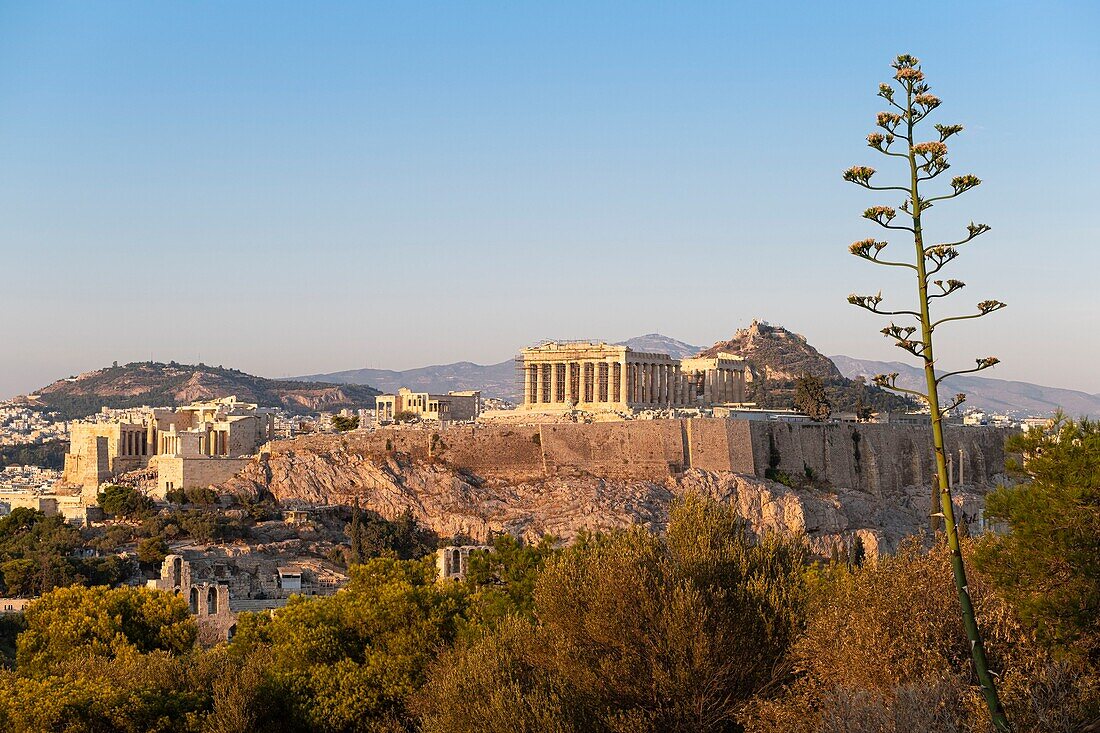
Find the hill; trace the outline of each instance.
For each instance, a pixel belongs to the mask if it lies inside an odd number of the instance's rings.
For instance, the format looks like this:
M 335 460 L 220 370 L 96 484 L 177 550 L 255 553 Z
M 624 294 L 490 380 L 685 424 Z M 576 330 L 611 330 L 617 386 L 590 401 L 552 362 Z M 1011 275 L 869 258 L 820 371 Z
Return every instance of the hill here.
M 101 407 L 122 408 L 143 406 L 176 406 L 198 400 L 234 395 L 243 400 L 268 407 L 281 407 L 292 412 L 305 412 L 374 406 L 374 397 L 380 392 L 367 385 L 336 384 L 297 380 L 274 380 L 247 374 L 238 370 L 204 365 L 183 365 L 175 363 L 139 362 L 106 368 L 57 381 L 28 397 L 29 401 L 57 411 L 66 419 L 80 418 L 97 412 Z
M 805 373 L 826 380 L 841 379 L 843 375 L 833 362 L 808 343 L 807 339 L 782 327 L 754 320 L 748 328 L 738 330 L 730 340 L 718 342 L 701 352 L 701 356 L 713 357 L 720 353 L 727 353 L 744 357 L 758 375 L 764 376 L 765 372 L 768 379 L 782 381 L 792 381 Z
M 724 353 L 742 356 L 752 369 L 752 380 L 749 385 L 747 399 L 762 407 L 787 408 L 793 406 L 796 378 L 806 374 L 819 378 L 825 385 L 827 398 L 834 412 L 853 412 L 861 408 L 869 408 L 876 411 L 904 411 L 910 408 L 908 402 L 900 396 L 844 376 L 833 362 L 808 343 L 807 339 L 780 326 L 754 320 L 748 328 L 738 330 L 729 340 L 721 341 L 702 351 L 699 355 L 712 357 Z
M 967 405 L 994 412 L 1022 412 L 1037 416 L 1045 416 L 1060 408 L 1072 417 L 1083 416 L 1100 417 L 1100 394 L 1091 394 L 1081 391 L 1050 387 L 1024 382 L 973 376 L 956 376 L 943 381 L 945 394 L 967 393 Z M 831 358 L 844 375 L 851 378 L 862 375 L 869 380 L 876 374 L 897 372 L 899 386 L 923 390 L 925 382 L 923 370 L 910 363 L 866 360 L 840 355 Z

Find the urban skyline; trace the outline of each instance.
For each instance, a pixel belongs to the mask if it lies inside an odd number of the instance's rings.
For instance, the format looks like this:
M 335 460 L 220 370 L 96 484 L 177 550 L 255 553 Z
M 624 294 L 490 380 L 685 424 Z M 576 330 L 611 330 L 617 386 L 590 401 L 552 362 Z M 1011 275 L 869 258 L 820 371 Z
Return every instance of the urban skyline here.
M 823 353 L 904 361 L 844 296 L 890 284 L 846 254 L 847 243 L 876 233 L 859 215 L 868 198 L 844 185 L 839 174 L 851 162 L 875 162 L 863 141 L 879 108 L 873 94 L 888 60 L 902 50 L 922 57 L 944 100 L 942 119 L 967 125 L 951 149 L 955 169 L 986 181 L 965 203 L 943 207 L 942 232 L 974 218 L 994 227 L 959 268 L 972 299 L 999 297 L 1011 308 L 978 328 L 962 327 L 941 343 L 945 365 L 990 351 L 1004 362 L 987 375 L 1095 392 L 1096 343 L 1080 335 L 1100 329 L 1090 275 L 1100 263 L 1095 224 L 1083 216 L 1099 192 L 1100 149 L 1089 125 L 1099 103 L 1083 91 L 1084 70 L 1097 65 L 1096 9 L 1086 3 L 927 5 L 936 33 L 882 22 L 870 5 L 654 8 L 635 13 L 576 4 L 541 11 L 485 5 L 432 6 L 415 13 L 337 4 L 307 11 L 287 5 L 0 5 L 0 98 L 9 112 L 0 122 L 0 192 L 8 205 L 0 223 L 0 254 L 7 265 L 0 340 L 11 347 L 0 371 L 0 394 L 11 395 L 118 360 L 205 361 L 274 377 L 371 366 L 398 369 L 463 360 L 490 364 L 543 337 L 600 336 L 612 341 L 654 331 L 706 347 L 759 317 L 806 335 Z

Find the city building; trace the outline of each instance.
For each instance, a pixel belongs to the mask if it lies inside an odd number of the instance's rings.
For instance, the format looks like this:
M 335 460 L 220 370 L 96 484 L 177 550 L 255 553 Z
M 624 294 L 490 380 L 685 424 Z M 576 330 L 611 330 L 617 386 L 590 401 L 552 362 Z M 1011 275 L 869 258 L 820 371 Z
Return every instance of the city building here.
M 178 408 L 142 408 L 121 413 L 106 421 L 73 422 L 70 429 L 70 450 L 66 453 L 62 484 L 82 486 L 89 493 L 94 493 L 102 483 L 122 473 L 155 466 L 158 472 L 158 489 L 161 495 L 170 490 L 202 487 L 228 479 L 244 466 L 242 457 L 254 454 L 260 446 L 274 437 L 274 411 L 228 397 L 209 401 L 200 401 Z
M 721 404 L 739 404 L 744 402 L 747 366 L 742 358 L 730 354 L 676 360 L 667 354 L 637 352 L 627 346 L 611 345 L 601 342 L 552 342 L 523 349 L 517 360 L 523 391 L 523 409 L 544 412 L 564 411 L 572 409 L 629 411 L 646 409 L 711 407 Z
M 379 395 L 376 399 L 375 420 L 380 424 L 394 421 L 399 416 L 403 414 L 416 417 L 421 420 L 463 422 L 476 420 L 481 411 L 481 392 L 474 390 L 449 392 L 445 395 L 415 392 L 401 387 L 396 394 Z

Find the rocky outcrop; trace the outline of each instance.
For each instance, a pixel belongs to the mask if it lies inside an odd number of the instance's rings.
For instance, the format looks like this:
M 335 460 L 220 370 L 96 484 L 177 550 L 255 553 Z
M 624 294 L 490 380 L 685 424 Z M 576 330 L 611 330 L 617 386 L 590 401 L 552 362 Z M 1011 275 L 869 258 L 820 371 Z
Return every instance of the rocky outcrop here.
M 720 352 L 744 357 L 758 374 L 767 374 L 769 379 L 793 380 L 804 374 L 826 379 L 838 379 L 843 376 L 833 362 L 810 345 L 805 337 L 778 326 L 754 320 L 748 328 L 739 329 L 731 339 L 719 342 L 701 352 L 701 356 L 717 356 Z
M 598 452 L 562 445 L 567 435 L 558 427 L 529 434 L 518 430 L 386 431 L 274 443 L 221 489 L 248 497 L 271 496 L 286 507 L 356 503 L 392 519 L 407 510 L 442 537 L 465 536 L 480 542 L 501 531 L 532 539 L 548 534 L 568 541 L 583 531 L 599 531 L 640 524 L 656 532 L 664 529 L 673 500 L 686 493 L 701 493 L 733 506 L 755 532 L 775 531 L 806 536 L 815 552 L 823 556 L 860 538 L 868 555 L 892 551 L 903 537 L 928 529 L 932 497 L 927 475 L 909 444 L 895 456 L 886 437 L 896 432 L 894 442 L 907 431 L 885 431 L 861 442 L 859 481 L 846 480 L 855 474 L 841 461 L 840 449 L 856 450 L 847 433 L 747 430 L 744 423 L 713 421 L 694 425 L 677 421 L 646 421 L 651 424 L 571 426 L 569 432 L 600 447 Z M 1003 435 L 980 432 L 952 438 L 977 459 L 967 484 L 955 487 L 961 522 L 975 530 L 984 495 L 996 482 L 997 447 Z M 701 434 L 704 426 L 714 434 L 720 426 L 727 442 L 722 450 L 733 451 L 729 436 L 745 435 L 744 448 L 764 455 L 745 457 L 740 470 L 672 464 L 659 457 L 680 453 L 680 445 L 663 445 L 673 436 Z M 756 475 L 752 468 L 755 459 L 768 471 L 767 452 L 778 448 L 802 468 L 815 453 L 823 466 L 815 480 L 805 479 L 805 488 L 794 488 Z M 712 458 L 719 450 L 711 435 L 693 451 L 710 446 Z

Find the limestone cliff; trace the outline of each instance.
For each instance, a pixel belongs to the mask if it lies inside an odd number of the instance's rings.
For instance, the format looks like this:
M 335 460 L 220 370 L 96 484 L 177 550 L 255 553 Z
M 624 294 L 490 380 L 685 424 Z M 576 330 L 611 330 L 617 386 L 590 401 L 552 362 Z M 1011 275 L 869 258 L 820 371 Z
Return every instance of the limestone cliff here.
M 407 509 L 442 537 L 464 535 L 480 541 L 499 531 L 535 539 L 547 533 L 568 541 L 582 530 L 606 530 L 638 523 L 658 532 L 664 528 L 672 500 L 687 492 L 700 492 L 735 506 L 756 532 L 804 533 L 821 556 L 860 537 L 869 554 L 893 550 L 902 537 L 928 529 L 931 496 L 919 429 L 904 440 L 891 440 L 908 433 L 872 429 L 859 439 L 838 430 L 795 431 L 787 427 L 718 421 L 667 421 L 604 425 L 544 426 L 524 430 L 380 431 L 339 437 L 323 436 L 275 443 L 221 489 L 246 496 L 269 495 L 288 506 L 358 503 L 391 519 Z M 1003 434 L 993 430 L 954 435 L 948 443 L 967 457 L 966 483 L 955 488 L 963 521 L 976 522 L 984 495 L 995 483 L 1002 460 Z M 771 464 L 817 476 L 798 489 L 760 477 Z M 665 459 L 683 455 L 687 464 Z

